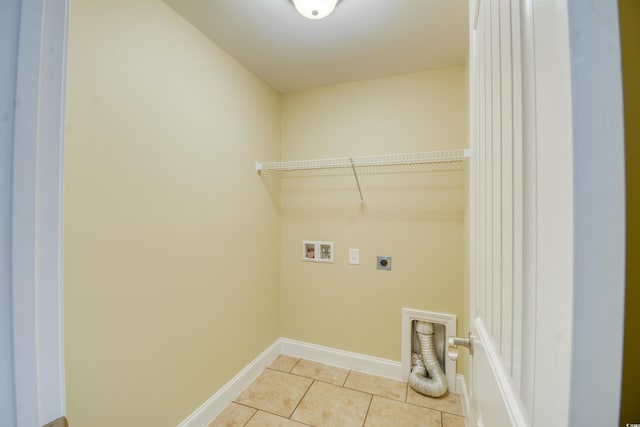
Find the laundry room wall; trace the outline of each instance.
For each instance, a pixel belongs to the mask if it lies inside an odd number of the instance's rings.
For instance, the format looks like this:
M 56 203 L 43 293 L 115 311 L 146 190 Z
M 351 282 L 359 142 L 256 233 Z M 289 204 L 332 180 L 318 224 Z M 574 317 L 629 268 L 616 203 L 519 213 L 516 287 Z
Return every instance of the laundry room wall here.
M 412 166 L 363 169 L 358 173 L 365 201 L 361 203 L 353 173 L 333 170 L 302 173 L 282 173 L 279 178 L 265 176 L 265 180 L 278 179 L 282 190 L 280 326 L 282 336 L 303 341 L 399 361 L 401 353 L 401 311 L 403 307 L 456 314 L 460 323 L 463 310 L 465 169 L 443 171 Z M 345 83 L 282 95 L 282 160 L 302 160 L 379 154 L 406 153 L 467 148 L 467 87 L 465 66 L 459 66 L 379 79 Z M 334 242 L 334 264 L 302 261 L 302 240 Z M 376 255 L 392 256 L 392 271 L 376 271 Z M 348 259 L 349 248 L 360 249 L 360 265 L 350 265 Z
M 255 159 L 280 157 L 280 95 L 225 53 L 162 2 L 150 0 L 128 2 L 72 0 L 70 21 L 64 179 L 65 352 L 68 417 L 72 426 L 176 426 L 279 337 L 278 308 L 279 255 L 279 189 L 266 187 L 254 170 Z

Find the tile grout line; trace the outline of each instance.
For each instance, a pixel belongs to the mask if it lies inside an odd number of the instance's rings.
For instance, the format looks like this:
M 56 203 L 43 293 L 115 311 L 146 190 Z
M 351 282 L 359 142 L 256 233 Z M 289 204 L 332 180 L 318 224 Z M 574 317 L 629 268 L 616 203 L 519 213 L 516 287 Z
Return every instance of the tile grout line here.
M 349 370 L 349 371 L 342 386 L 342 387 L 347 388 L 349 387 L 346 387 L 346 384 L 353 371 L 354 370 Z
M 254 414 L 253 414 L 245 424 L 245 425 L 260 411 L 277 417 L 289 420 L 305 425 L 312 427 L 314 427 L 306 423 L 301 421 L 291 420 L 290 417 L 284 417 L 283 415 L 270 411 L 270 410 L 258 408 L 244 404 L 236 402 L 231 402 L 241 406 L 255 410 Z M 216 420 L 214 418 L 214 420 L 212 422 Z
M 243 425 L 243 427 L 247 425 L 251 420 L 252 419 L 253 419 L 258 412 L 259 411 L 258 409 L 254 408 L 251 409 L 256 409 L 255 411 L 251 416 Z
M 303 360 L 302 358 L 298 358 L 298 360 L 296 362 L 288 372 L 288 373 L 292 374 L 291 373 L 299 363 Z
M 463 415 L 458 414 L 443 410 L 440 410 L 440 412 L 445 413 L 449 415 L 455 416 L 463 418 L 467 418 Z
M 234 400 L 231 403 L 252 409 L 254 409 L 258 410 L 258 408 L 253 407 L 243 403 L 238 402 Z M 227 407 L 230 406 L 229 404 Z
M 460 417 L 465 418 L 464 415 L 461 415 L 444 410 L 436 408 L 425 406 L 424 406 L 409 402 L 404 402 L 408 405 L 410 405 L 415 407 L 428 409 L 441 412 L 443 413 L 447 413 L 447 414 L 456 416 Z
M 301 403 L 304 399 L 315 382 L 317 380 L 312 380 L 312 381 L 296 405 L 293 410 L 287 418 L 288 419 L 292 421 L 299 422 L 291 418 L 295 412 L 298 408 Z
M 286 372 L 269 368 L 266 368 L 274 371 L 287 374 L 293 376 L 298 377 L 296 378 L 310 379 L 314 381 L 321 382 L 326 384 L 333 385 L 339 387 L 341 387 L 348 388 L 341 385 L 326 381 L 315 377 L 311 377 L 303 375 L 290 372 Z
M 402 400 L 393 398 L 392 397 L 384 396 L 380 394 L 368 391 L 364 391 L 362 390 L 349 387 L 341 387 L 348 390 L 349 390 L 367 394 L 391 400 L 402 403 L 407 403 Z M 413 406 L 417 406 L 419 405 L 415 405 Z
M 363 427 L 366 423 L 367 417 L 368 417 L 374 395 L 372 393 L 370 399 L 370 401 L 367 410 L 365 414 L 365 416 L 363 420 Z
M 348 379 L 351 374 L 352 370 L 348 370 L 347 375 L 346 375 L 344 380 L 341 386 L 341 387 L 346 388 L 345 385 Z
M 272 368 L 268 366 L 264 369 L 269 369 L 273 371 L 284 373 L 301 378 L 309 379 L 320 382 L 340 387 L 346 387 L 344 386 L 351 371 L 344 368 L 334 367 L 331 365 L 321 364 L 332 368 L 347 370 L 347 374 L 342 384 L 342 385 L 331 382 L 318 378 L 314 376 L 308 376 L 292 372 L 302 360 L 308 360 L 301 358 L 298 361 L 290 371 L 283 371 L 278 369 Z M 318 362 L 310 361 L 312 362 L 322 364 Z
M 305 422 L 293 420 L 288 417 L 284 417 L 283 415 L 264 409 L 260 409 L 249 406 L 246 406 L 252 409 L 255 409 L 256 411 L 252 416 L 250 419 L 254 417 L 257 413 L 258 412 L 264 412 L 264 413 L 272 415 L 276 417 L 281 418 L 295 422 L 308 426 L 312 427 L 314 427 L 310 425 L 305 423 Z M 242 405 L 245 406 L 247 405 Z M 247 423 L 249 422 L 248 420 Z
M 349 386 L 343 385 L 342 387 L 346 389 L 359 392 L 376 396 L 399 402 L 406 403 L 406 391 L 404 400 L 386 396 L 381 394 L 379 394 L 376 392 L 367 391 L 359 389 L 354 388 Z M 346 380 L 345 383 L 346 385 Z

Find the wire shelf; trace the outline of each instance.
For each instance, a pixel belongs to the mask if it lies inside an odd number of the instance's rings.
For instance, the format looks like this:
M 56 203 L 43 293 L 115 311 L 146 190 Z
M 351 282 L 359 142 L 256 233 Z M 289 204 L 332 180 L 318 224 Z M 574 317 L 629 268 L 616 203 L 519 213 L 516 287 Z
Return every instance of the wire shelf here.
M 256 169 L 258 173 L 265 171 L 292 171 L 311 170 L 368 167 L 375 167 L 401 165 L 414 165 L 434 163 L 443 163 L 460 162 L 469 157 L 468 150 L 461 149 L 456 150 L 425 152 L 397 154 L 372 155 L 366 156 L 336 158 L 309 160 L 288 161 L 282 162 L 256 162 Z
M 274 173 L 304 171 L 309 172 L 332 169 L 342 170 L 351 169 L 359 192 L 361 204 L 365 201 L 358 176 L 357 168 L 374 168 L 390 166 L 399 166 L 408 167 L 414 165 L 421 165 L 436 166 L 431 170 L 450 170 L 452 165 L 461 166 L 464 159 L 470 157 L 470 151 L 463 149 L 457 150 L 439 151 L 397 154 L 374 155 L 353 157 L 278 162 L 256 163 L 256 171 L 260 174 L 267 171 Z

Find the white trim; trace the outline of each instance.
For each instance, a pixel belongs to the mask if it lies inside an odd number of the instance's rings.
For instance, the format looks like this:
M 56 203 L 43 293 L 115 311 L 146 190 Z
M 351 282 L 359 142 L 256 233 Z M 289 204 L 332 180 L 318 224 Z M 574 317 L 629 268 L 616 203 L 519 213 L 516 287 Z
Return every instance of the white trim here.
M 278 339 L 280 354 L 302 358 L 338 367 L 357 371 L 374 375 L 398 380 L 402 380 L 401 371 L 401 364 L 398 362 L 343 350 L 335 349 L 323 346 L 285 338 Z
M 8 120 L 0 121 L 0 170 L 4 171 L 0 175 L 0 378 L 4 379 L 0 383 L 0 426 L 13 426 L 17 424 L 15 412 L 14 355 L 13 334 L 12 291 L 11 263 L 12 253 L 11 235 L 12 217 L 12 178 L 11 174 L 13 169 L 13 114 L 15 102 L 15 88 L 17 69 L 16 59 L 19 42 L 19 30 L 20 2 L 0 2 L 0 56 L 3 60 L 0 64 L 0 113 L 7 116 Z
M 618 423 L 620 406 L 624 333 L 625 287 L 625 142 L 618 2 L 604 1 L 587 2 L 568 1 L 568 9 L 571 56 L 572 112 L 574 178 L 573 185 L 574 269 L 572 350 L 571 361 L 569 421 L 570 425 L 614 425 Z M 594 369 L 596 365 L 607 369 Z
M 407 308 L 402 308 L 402 328 L 401 367 L 402 365 L 401 378 L 403 381 L 407 381 L 411 370 L 411 355 L 412 329 L 411 325 L 414 320 L 418 320 L 441 324 L 445 326 L 445 343 L 447 343 L 449 337 L 457 335 L 457 319 L 455 315 L 435 312 L 432 312 Z M 445 352 L 445 372 L 450 390 L 457 392 L 456 376 L 457 372 L 457 365 L 456 361 L 450 359 Z
M 471 413 L 470 401 L 464 377 L 462 374 L 456 374 L 456 392 L 459 394 L 464 415 L 465 419 L 465 425 L 468 427 L 475 427 Z
M 477 336 L 473 339 L 480 341 L 479 346 L 484 349 L 488 361 L 492 371 L 511 422 L 511 426 L 527 426 L 526 417 L 523 408 L 524 406 L 513 387 L 508 374 L 505 370 L 500 357 L 497 353 L 491 339 L 479 317 L 474 322 L 474 327 Z M 474 347 L 478 347 L 478 344 L 474 342 Z
M 64 135 L 66 92 L 66 67 L 69 14 L 69 0 L 46 1 L 44 10 L 41 55 L 40 106 L 38 165 L 38 224 L 38 262 L 38 349 L 40 380 L 40 413 L 46 423 L 66 414 L 66 394 L 64 364 L 63 256 L 63 191 Z
M 279 354 L 280 340 L 277 340 L 258 356 L 213 395 L 195 411 L 177 426 L 180 427 L 205 427 L 223 411 L 233 400 L 237 396 L 259 376 L 262 371 L 274 361 Z
M 14 358 L 16 405 L 16 416 L 20 426 L 42 425 L 65 414 L 66 409 L 64 380 L 62 286 L 62 183 L 64 108 L 67 36 L 69 0 L 38 0 L 22 3 L 17 64 L 16 99 L 21 100 L 15 112 L 12 218 L 12 266 Z
M 574 329 L 572 319 L 573 308 L 574 254 L 574 201 L 574 181 L 572 151 L 574 142 L 572 131 L 570 56 L 567 1 L 532 1 L 533 47 L 533 69 L 535 136 L 535 233 L 533 237 L 535 246 L 535 307 L 533 313 L 535 332 L 533 354 L 533 395 L 528 408 L 533 410 L 531 418 L 534 426 L 556 426 L 573 425 L 569 418 L 572 343 L 571 339 Z M 586 422 L 592 425 L 603 425 L 592 419 Z M 593 376 L 593 365 L 584 375 Z M 596 228 L 586 231 L 590 235 L 596 234 Z M 598 353 L 599 345 L 596 350 L 592 348 L 590 353 Z M 601 259 L 593 259 L 592 263 L 600 263 Z M 592 343 L 596 335 L 588 335 Z M 605 104 L 600 104 L 596 109 L 605 108 Z M 598 113 L 596 120 L 601 120 L 602 114 Z M 530 302 L 523 296 L 525 306 Z M 589 211 L 594 206 L 584 206 Z M 589 245 L 602 243 L 590 241 Z M 601 356 L 596 363 L 603 361 Z

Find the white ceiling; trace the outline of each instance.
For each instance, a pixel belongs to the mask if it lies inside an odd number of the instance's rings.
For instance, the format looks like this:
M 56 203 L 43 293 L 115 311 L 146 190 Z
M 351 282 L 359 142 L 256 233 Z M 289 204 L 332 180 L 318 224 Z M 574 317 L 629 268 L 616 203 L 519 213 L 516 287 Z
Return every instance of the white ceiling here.
M 467 58 L 468 31 L 467 26 L 467 0 L 341 0 L 331 15 L 321 20 L 309 20 L 298 14 L 290 0 L 163 0 L 219 46 L 278 91 L 284 93 L 347 81 L 368 79 L 464 64 Z

